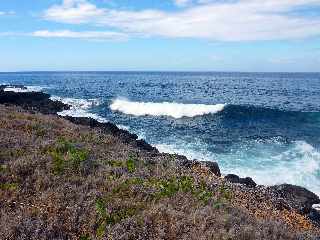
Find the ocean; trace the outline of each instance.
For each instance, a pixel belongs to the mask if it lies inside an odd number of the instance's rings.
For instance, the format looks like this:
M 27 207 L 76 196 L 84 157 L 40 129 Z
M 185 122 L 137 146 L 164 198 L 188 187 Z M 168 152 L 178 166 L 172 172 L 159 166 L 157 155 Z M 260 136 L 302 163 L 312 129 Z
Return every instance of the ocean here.
M 288 183 L 303 186 L 320 195 L 320 73 L 242 73 L 220 72 L 23 72 L 19 73 L 0 73 L 0 84 L 20 84 L 28 86 L 28 91 L 42 91 L 51 94 L 53 98 L 72 105 L 71 109 L 60 113 L 61 115 L 82 116 L 92 117 L 102 122 L 110 121 L 136 134 L 158 148 L 162 152 L 176 153 L 184 155 L 191 159 L 197 159 L 201 161 L 217 161 L 223 174 L 234 173 L 240 176 L 250 176 L 259 184 L 270 185 Z

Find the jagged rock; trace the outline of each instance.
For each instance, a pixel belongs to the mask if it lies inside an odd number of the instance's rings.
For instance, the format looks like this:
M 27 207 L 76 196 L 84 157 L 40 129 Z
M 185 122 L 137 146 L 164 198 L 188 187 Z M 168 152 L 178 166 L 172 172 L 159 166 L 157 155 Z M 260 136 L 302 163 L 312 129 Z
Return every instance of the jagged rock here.
M 56 113 L 70 108 L 70 106 L 58 101 L 54 101 L 50 99 L 50 95 L 45 93 L 39 92 L 18 92 L 4 91 L 6 85 L 2 85 L 0 88 L 0 104 L 8 104 L 17 105 L 29 111 L 35 111 L 40 112 L 44 114 L 56 114 Z M 19 88 L 23 88 L 21 85 Z
M 230 182 L 235 183 L 243 184 L 249 187 L 255 187 L 257 185 L 253 180 L 253 179 L 249 177 L 241 178 L 238 176 L 234 174 L 229 174 L 225 176 L 225 179 Z
M 221 174 L 220 169 L 218 164 L 217 162 L 207 161 L 203 161 L 202 163 L 207 167 L 209 168 L 211 172 L 217 176 L 219 176 L 220 178 Z
M 312 210 L 312 205 L 315 204 L 319 204 L 320 200 L 318 196 L 312 192 L 302 187 L 289 184 L 281 184 L 283 185 L 278 185 L 270 187 L 270 189 L 274 190 L 279 193 L 279 195 L 287 201 L 291 207 L 292 208 L 303 214 L 309 214 Z
M 311 209 L 310 213 L 308 215 L 309 219 L 310 219 L 316 224 L 320 227 L 320 212 L 315 209 Z
M 140 140 L 136 140 L 137 147 L 140 147 L 138 148 L 143 149 L 150 152 L 157 151 L 158 151 L 157 149 L 146 142 L 145 140 L 141 139 Z
M 204 165 L 205 166 L 215 175 L 220 177 L 221 175 L 220 169 L 217 163 L 215 162 L 208 161 L 188 160 L 185 156 L 181 156 L 177 155 L 180 157 L 180 164 L 185 167 L 190 168 L 192 168 L 194 166 Z
M 137 140 L 138 136 L 135 134 L 130 133 L 129 131 L 118 128 L 115 124 L 109 122 L 105 123 L 102 123 L 94 119 L 85 117 L 77 117 L 65 116 L 64 118 L 70 121 L 71 122 L 76 124 L 88 126 L 92 128 L 99 128 L 103 130 L 106 133 L 114 135 L 118 137 L 124 142 L 129 144 L 133 144 L 140 149 L 150 152 L 157 152 L 158 150 L 149 144 L 144 140 L 140 139 L 141 140 Z

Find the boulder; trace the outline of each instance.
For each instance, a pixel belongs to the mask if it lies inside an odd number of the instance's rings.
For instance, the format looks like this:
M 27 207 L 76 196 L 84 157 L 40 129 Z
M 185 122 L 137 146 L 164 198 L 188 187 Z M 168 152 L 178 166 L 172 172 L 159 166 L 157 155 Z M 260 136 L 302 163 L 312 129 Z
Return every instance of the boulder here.
M 308 213 L 308 215 L 309 219 L 311 219 L 319 228 L 320 226 L 320 212 L 315 209 L 311 209 L 310 213 Z
M 235 183 L 243 184 L 249 187 L 256 187 L 257 184 L 253 181 L 253 179 L 249 177 L 241 178 L 238 176 L 234 174 L 229 174 L 225 176 L 225 179 L 230 182 Z
M 217 162 L 209 161 L 202 161 L 203 164 L 210 169 L 211 172 L 217 176 L 219 176 L 220 178 L 221 174 L 220 169 L 218 164 Z
M 275 190 L 291 207 L 292 208 L 299 212 L 303 214 L 310 214 L 312 210 L 312 205 L 320 203 L 320 200 L 318 196 L 312 192 L 302 187 L 289 184 L 281 184 L 283 185 L 278 185 L 270 187 L 270 189 Z M 316 215 L 315 212 L 314 215 Z
M 218 165 L 218 163 L 210 161 L 203 161 L 193 160 L 189 160 L 184 156 L 176 155 L 174 156 L 178 156 L 177 160 L 179 160 L 180 164 L 185 167 L 190 168 L 194 167 L 192 166 L 197 166 L 202 165 L 206 167 L 215 175 L 220 177 L 221 176 L 220 169 Z

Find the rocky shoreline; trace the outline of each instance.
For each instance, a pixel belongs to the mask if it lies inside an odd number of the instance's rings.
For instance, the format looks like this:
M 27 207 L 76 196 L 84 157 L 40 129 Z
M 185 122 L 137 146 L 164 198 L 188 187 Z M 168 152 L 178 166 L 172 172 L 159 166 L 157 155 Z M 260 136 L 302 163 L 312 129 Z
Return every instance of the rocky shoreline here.
M 101 123 L 96 120 L 91 118 L 74 117 L 66 116 L 64 117 L 58 116 L 74 124 L 84 126 L 93 129 L 98 129 L 105 134 L 111 135 L 119 140 L 123 144 L 127 144 L 131 148 L 136 149 L 151 158 L 160 158 L 173 157 L 176 163 L 183 168 L 190 169 L 196 171 L 200 174 L 204 174 L 210 178 L 217 178 L 216 182 L 223 181 L 233 190 L 235 195 L 243 196 L 244 200 L 239 200 L 239 204 L 248 205 L 246 209 L 259 208 L 259 202 L 255 202 L 257 198 L 261 198 L 261 205 L 263 201 L 270 203 L 276 211 L 283 212 L 296 213 L 304 217 L 313 225 L 315 229 L 320 228 L 320 213 L 312 207 L 315 204 L 320 204 L 320 198 L 315 194 L 302 187 L 286 184 L 267 187 L 258 185 L 250 177 L 242 178 L 230 173 L 222 178 L 218 164 L 214 162 L 201 162 L 194 160 L 188 160 L 185 156 L 167 154 L 161 153 L 155 148 L 143 140 L 139 140 L 137 135 L 133 134 L 126 130 L 120 129 L 113 123 Z M 9 85 L 2 85 L 0 88 L 0 105 L 11 106 L 18 106 L 32 114 L 41 113 L 47 115 L 57 115 L 58 112 L 69 109 L 70 106 L 61 102 L 51 100 L 50 95 L 40 92 L 23 92 L 3 91 Z M 250 202 L 249 195 L 255 198 L 254 203 Z M 254 213 L 259 213 L 259 209 L 255 209 Z M 24 88 L 24 86 L 9 86 L 14 87 Z

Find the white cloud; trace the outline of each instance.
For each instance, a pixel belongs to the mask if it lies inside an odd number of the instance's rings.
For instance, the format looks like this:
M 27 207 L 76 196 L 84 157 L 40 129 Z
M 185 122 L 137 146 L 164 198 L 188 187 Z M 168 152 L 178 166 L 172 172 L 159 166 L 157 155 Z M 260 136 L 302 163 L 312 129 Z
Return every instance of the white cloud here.
M 44 14 L 45 19 L 64 23 L 77 24 L 85 23 L 89 24 L 115 28 L 128 33 L 149 36 L 157 36 L 173 38 L 199 38 L 220 41 L 241 41 L 264 40 L 275 40 L 305 38 L 320 35 L 320 16 L 315 18 L 296 16 L 287 14 L 299 7 L 309 7 L 315 5 L 320 5 L 320 0 L 237 0 L 218 1 L 206 0 L 199 0 L 192 6 L 178 10 L 174 12 L 169 12 L 153 9 L 148 9 L 137 11 L 129 11 L 106 8 L 99 8 L 93 4 L 85 0 L 64 0 L 61 5 L 55 5 L 48 9 Z M 185 3 L 190 1 L 181 0 L 176 2 Z
M 94 5 L 84 0 L 64 0 L 62 4 L 63 5 L 55 5 L 48 9 L 45 13 L 45 18 L 49 19 L 50 20 L 54 20 L 56 19 L 62 22 L 69 23 L 77 23 L 77 24 L 85 22 L 87 22 L 89 19 L 93 21 L 96 19 L 97 21 L 99 17 L 103 17 L 106 13 L 104 9 L 99 9 Z
M 48 38 L 69 38 L 82 39 L 103 40 L 125 40 L 127 39 L 127 35 L 122 33 L 117 32 L 105 31 L 89 31 L 79 32 L 67 30 L 52 31 L 44 30 L 39 30 L 41 31 L 36 31 L 31 34 L 31 36 L 37 37 Z

